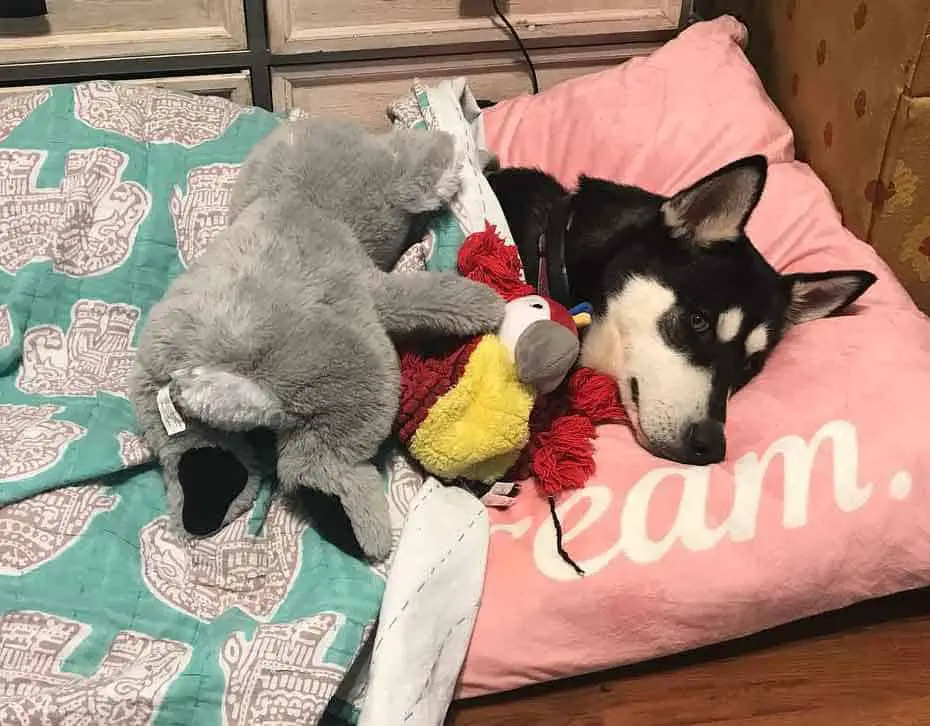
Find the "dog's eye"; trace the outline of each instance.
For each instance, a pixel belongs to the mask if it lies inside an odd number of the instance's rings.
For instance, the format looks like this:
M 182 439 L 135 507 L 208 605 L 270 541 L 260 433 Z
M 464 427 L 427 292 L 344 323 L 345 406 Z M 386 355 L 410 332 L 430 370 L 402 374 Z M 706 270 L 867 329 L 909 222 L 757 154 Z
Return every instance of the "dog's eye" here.
M 698 333 L 704 333 L 708 331 L 710 327 L 710 324 L 707 318 L 703 313 L 695 312 L 690 315 L 690 325 L 693 330 Z

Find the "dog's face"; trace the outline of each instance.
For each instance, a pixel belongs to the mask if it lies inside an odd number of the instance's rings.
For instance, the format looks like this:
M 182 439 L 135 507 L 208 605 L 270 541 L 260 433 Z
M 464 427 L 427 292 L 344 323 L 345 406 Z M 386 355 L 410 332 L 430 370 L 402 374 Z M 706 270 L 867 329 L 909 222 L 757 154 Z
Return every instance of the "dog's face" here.
M 639 442 L 654 454 L 683 463 L 706 464 L 722 460 L 725 455 L 725 426 L 728 398 L 756 376 L 789 326 L 827 316 L 849 305 L 876 280 L 873 274 L 857 270 L 781 276 L 764 260 L 745 235 L 745 225 L 762 192 L 767 168 L 764 157 L 752 157 L 733 163 L 670 198 L 583 177 L 572 203 L 572 220 L 566 235 L 566 265 L 574 294 L 593 303 L 596 317 L 585 339 L 581 362 L 615 377 Z

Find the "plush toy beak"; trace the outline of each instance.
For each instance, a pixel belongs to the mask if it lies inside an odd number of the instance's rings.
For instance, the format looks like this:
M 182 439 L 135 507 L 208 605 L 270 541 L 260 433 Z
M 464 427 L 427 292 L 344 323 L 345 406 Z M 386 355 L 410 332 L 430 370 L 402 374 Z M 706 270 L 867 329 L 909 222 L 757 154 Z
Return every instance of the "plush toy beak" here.
M 572 319 L 578 329 L 581 329 L 591 324 L 591 317 L 590 313 L 586 312 L 581 312 L 574 315 L 572 315 Z
M 558 387 L 577 359 L 580 348 L 578 338 L 566 327 L 550 320 L 539 320 L 528 326 L 518 339 L 514 351 L 514 356 L 518 378 L 521 382 L 532 385 L 542 394 L 548 393 Z
M 576 326 L 579 330 L 591 324 L 592 318 L 593 308 L 590 303 L 584 302 L 573 307 L 569 312 Z

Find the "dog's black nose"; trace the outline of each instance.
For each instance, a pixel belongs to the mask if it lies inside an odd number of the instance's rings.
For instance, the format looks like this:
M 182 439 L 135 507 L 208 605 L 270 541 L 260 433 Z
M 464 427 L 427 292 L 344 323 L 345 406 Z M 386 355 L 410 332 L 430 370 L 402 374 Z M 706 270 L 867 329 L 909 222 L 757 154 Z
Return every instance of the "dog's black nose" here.
M 690 463 L 699 464 L 709 464 L 721 461 L 725 457 L 726 444 L 723 423 L 712 419 L 704 419 L 690 425 L 687 430 L 685 443 Z

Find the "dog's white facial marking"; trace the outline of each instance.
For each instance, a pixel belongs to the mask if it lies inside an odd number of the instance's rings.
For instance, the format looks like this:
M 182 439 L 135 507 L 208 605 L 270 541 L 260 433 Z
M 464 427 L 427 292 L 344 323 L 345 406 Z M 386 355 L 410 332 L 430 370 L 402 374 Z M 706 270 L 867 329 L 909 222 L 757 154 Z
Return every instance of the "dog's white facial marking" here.
M 747 356 L 763 351 L 766 347 L 768 343 L 768 330 L 766 324 L 760 324 L 751 331 L 747 337 L 745 345 Z
M 682 353 L 669 346 L 660 332 L 659 324 L 663 317 L 676 306 L 675 292 L 656 280 L 645 277 L 632 277 L 620 292 L 608 300 L 606 312 L 594 323 L 586 336 L 581 358 L 582 365 L 589 366 L 616 378 L 626 407 L 639 439 L 649 447 L 662 448 L 679 446 L 683 432 L 689 424 L 707 416 L 712 388 L 712 376 L 709 370 L 693 365 Z M 637 379 L 638 403 L 634 402 L 630 383 L 633 378 Z
M 608 319 L 593 321 L 585 335 L 583 347 L 579 358 L 579 362 L 581 366 L 590 368 L 618 379 L 622 379 L 622 372 L 624 368 L 624 352 L 621 342 L 618 328 Z
M 717 336 L 720 341 L 724 343 L 728 343 L 735 339 L 741 328 L 743 320 L 743 313 L 741 309 L 737 307 L 733 307 L 726 310 L 718 317 L 716 329 Z

